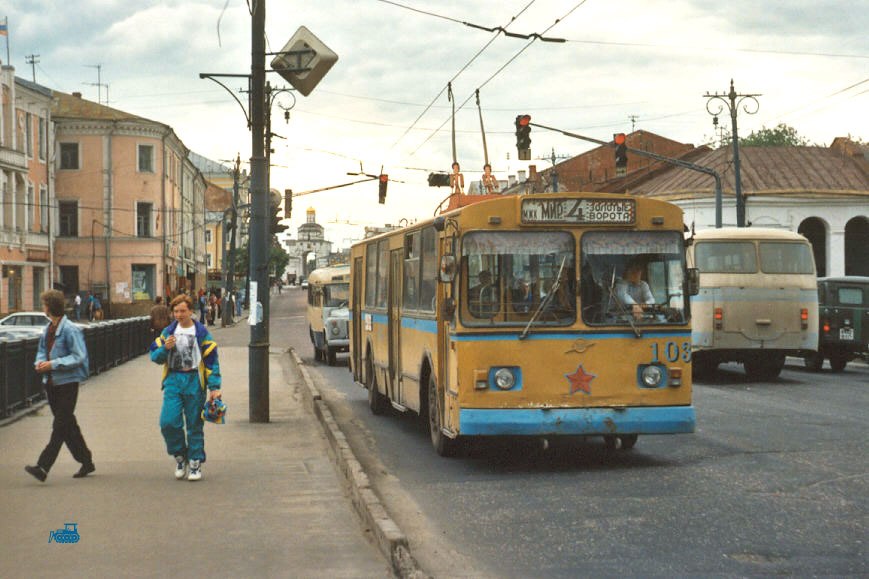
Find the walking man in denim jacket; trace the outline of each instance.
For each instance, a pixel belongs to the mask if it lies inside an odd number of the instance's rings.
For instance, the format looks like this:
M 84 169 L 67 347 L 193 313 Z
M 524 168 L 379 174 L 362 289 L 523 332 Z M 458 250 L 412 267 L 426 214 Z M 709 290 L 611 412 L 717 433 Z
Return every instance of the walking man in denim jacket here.
M 64 315 L 65 299 L 62 291 L 48 290 L 41 295 L 43 310 L 51 320 L 43 332 L 39 342 L 35 365 L 36 372 L 41 375 L 48 401 L 54 417 L 50 441 L 39 457 L 36 466 L 26 466 L 25 470 L 40 481 L 44 482 L 59 453 L 61 446 L 65 443 L 74 457 L 82 466 L 73 477 L 82 478 L 95 471 L 91 452 L 87 446 L 74 414 L 80 383 L 88 378 L 89 361 L 86 347 L 81 329 L 74 324 Z

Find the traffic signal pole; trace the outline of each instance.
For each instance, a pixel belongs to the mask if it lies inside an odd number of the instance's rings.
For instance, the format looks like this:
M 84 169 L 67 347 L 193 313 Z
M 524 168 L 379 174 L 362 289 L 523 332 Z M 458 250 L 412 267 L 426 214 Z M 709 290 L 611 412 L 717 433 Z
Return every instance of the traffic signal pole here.
M 252 321 L 249 348 L 249 418 L 251 423 L 269 423 L 269 339 L 268 316 L 269 309 L 268 260 L 269 239 L 267 218 L 269 202 L 267 170 L 268 166 L 264 151 L 265 107 L 265 0 L 259 0 L 253 3 L 251 38 L 250 115 L 251 131 L 251 173 L 250 190 L 251 206 L 249 275 L 252 286 L 256 285 L 256 291 L 251 291 L 248 300 Z
M 715 228 L 722 228 L 722 192 L 721 177 L 719 173 L 711 168 L 688 162 L 680 159 L 676 159 L 637 149 L 630 148 L 625 146 L 626 151 L 639 155 L 699 172 L 712 176 L 715 182 Z M 616 143 L 604 141 L 532 122 L 528 121 L 528 125 L 560 133 L 567 136 L 609 147 L 617 147 Z

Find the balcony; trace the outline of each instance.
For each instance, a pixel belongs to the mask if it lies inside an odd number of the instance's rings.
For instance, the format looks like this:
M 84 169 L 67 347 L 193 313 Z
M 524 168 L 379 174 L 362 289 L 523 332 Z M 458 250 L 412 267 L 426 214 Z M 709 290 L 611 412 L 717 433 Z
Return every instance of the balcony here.
M 5 169 L 16 170 L 26 172 L 28 168 L 26 159 L 26 155 L 22 151 L 18 151 L 4 147 L 0 147 L 0 167 Z

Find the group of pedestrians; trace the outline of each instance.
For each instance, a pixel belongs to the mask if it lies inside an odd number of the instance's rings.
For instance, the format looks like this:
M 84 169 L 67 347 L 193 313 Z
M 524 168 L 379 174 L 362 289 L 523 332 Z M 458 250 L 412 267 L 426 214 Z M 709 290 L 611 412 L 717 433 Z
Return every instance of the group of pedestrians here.
M 202 466 L 205 461 L 203 408 L 205 404 L 221 397 L 221 377 L 216 343 L 204 324 L 194 318 L 193 297 L 181 293 L 166 306 L 158 296 L 151 311 L 151 330 L 153 339 L 150 348 L 150 360 L 163 366 L 161 384 L 163 399 L 159 422 L 168 454 L 173 457 L 175 478 L 197 481 L 202 479 Z M 40 296 L 43 310 L 50 319 L 40 338 L 35 363 L 36 372 L 40 375 L 54 419 L 49 441 L 34 465 L 25 465 L 25 471 L 41 482 L 45 482 L 62 446 L 66 444 L 74 459 L 81 464 L 73 478 L 83 478 L 96 471 L 92 453 L 88 447 L 74 414 L 80 385 L 89 376 L 89 360 L 82 330 L 65 316 L 65 297 L 59 290 L 48 290 Z M 76 318 L 80 315 L 80 301 L 76 309 Z
M 89 321 L 102 320 L 104 316 L 100 296 L 88 291 L 87 297 L 84 303 L 80 294 L 76 293 L 73 303 L 75 316 L 76 321 L 80 321 L 82 313 L 82 306 L 85 305 L 85 313 Z

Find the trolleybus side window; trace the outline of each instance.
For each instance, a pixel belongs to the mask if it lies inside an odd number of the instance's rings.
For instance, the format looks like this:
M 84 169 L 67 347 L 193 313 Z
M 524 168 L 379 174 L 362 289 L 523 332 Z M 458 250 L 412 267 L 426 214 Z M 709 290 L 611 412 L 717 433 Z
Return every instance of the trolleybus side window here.
M 405 237 L 404 255 L 403 304 L 404 309 L 414 310 L 418 309 L 419 301 L 419 288 L 420 248 L 420 231 L 408 233 Z
M 432 226 L 422 230 L 421 266 L 420 289 L 420 309 L 424 311 L 433 312 L 436 306 L 435 300 L 438 268 L 437 245 L 437 232 Z
M 377 248 L 376 244 L 372 243 L 366 247 L 366 266 L 365 289 L 365 303 L 366 307 L 375 307 L 376 303 L 377 271 Z
M 349 283 L 331 283 L 323 286 L 323 307 L 333 307 L 331 308 L 345 307 L 349 301 Z
M 587 324 L 628 325 L 639 323 L 685 323 L 685 312 L 683 242 L 676 232 L 588 232 L 583 235 L 581 242 L 582 277 L 581 282 L 581 296 L 583 319 Z
M 387 308 L 389 266 L 389 253 L 388 240 L 384 239 L 378 242 L 377 286 L 376 295 L 376 308 Z
M 804 243 L 776 242 L 770 242 L 760 241 L 760 253 L 761 269 L 764 273 L 783 274 L 815 274 L 812 254 L 809 245 Z
M 575 249 L 573 236 L 565 232 L 479 232 L 466 233 L 462 242 L 463 270 L 462 293 L 464 305 L 461 310 L 464 324 L 527 325 L 532 318 L 539 324 L 569 325 L 575 320 L 576 299 L 575 288 Z

